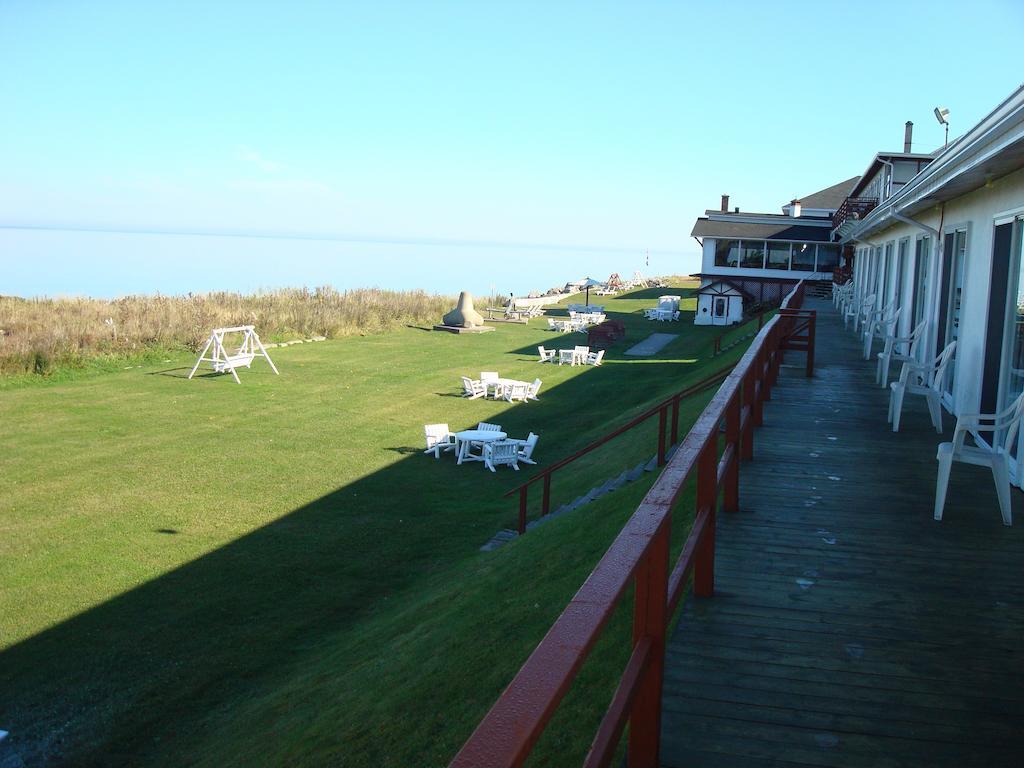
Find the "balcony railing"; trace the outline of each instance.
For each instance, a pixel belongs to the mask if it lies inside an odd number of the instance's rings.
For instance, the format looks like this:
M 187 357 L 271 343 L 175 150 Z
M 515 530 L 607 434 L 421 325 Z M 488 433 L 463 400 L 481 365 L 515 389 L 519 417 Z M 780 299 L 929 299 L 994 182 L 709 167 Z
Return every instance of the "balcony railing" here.
M 833 216 L 832 220 L 833 228 L 838 228 L 849 218 L 861 219 L 865 216 L 878 205 L 878 198 L 874 197 L 847 197 Z

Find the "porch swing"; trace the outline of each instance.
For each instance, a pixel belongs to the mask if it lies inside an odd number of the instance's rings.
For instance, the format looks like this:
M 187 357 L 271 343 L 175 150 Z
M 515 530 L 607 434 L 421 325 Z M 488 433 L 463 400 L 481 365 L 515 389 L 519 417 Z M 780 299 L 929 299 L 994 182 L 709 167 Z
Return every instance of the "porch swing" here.
M 230 372 L 237 383 L 241 383 L 236 371 L 240 367 L 250 368 L 254 358 L 264 357 L 276 376 L 280 374 L 267 353 L 252 325 L 247 325 L 214 329 L 189 375 L 187 379 L 192 379 L 201 364 L 205 362 L 211 363 L 213 370 L 218 373 Z M 224 343 L 225 335 L 242 333 L 241 343 L 234 352 L 229 353 Z

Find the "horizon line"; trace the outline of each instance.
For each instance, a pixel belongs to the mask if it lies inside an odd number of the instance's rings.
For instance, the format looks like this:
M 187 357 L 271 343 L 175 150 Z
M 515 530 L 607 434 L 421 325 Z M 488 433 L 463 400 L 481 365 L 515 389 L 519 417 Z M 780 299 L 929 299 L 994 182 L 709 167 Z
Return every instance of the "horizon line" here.
M 467 247 L 514 248 L 537 250 L 581 251 L 611 253 L 648 254 L 670 256 L 686 256 L 686 251 L 637 247 L 582 245 L 517 241 L 496 241 L 450 238 L 432 238 L 398 237 L 378 235 L 358 235 L 335 233 L 295 233 L 267 231 L 181 229 L 171 228 L 138 228 L 68 224 L 20 224 L 0 223 L 0 230 L 71 232 L 165 236 L 219 237 L 228 238 L 289 240 L 377 244 Z

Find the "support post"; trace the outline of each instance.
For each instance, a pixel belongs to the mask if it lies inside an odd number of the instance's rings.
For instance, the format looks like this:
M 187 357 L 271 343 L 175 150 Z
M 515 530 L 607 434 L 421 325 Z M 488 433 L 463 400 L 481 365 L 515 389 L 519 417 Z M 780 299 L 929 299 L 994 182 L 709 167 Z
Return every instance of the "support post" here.
M 693 584 L 694 594 L 699 597 L 711 597 L 714 593 L 714 569 L 716 512 L 718 491 L 717 478 L 717 440 L 713 436 L 705 445 L 698 458 L 696 506 L 698 516 L 704 508 L 708 510 L 708 518 L 701 541 L 697 547 L 694 567 Z
M 646 637 L 651 641 L 650 661 L 634 699 L 629 725 L 629 740 L 627 750 L 627 764 L 632 767 L 655 768 L 659 765 L 661 718 L 661 708 L 665 637 L 667 624 L 666 605 L 668 584 L 670 515 L 667 515 L 651 542 L 647 555 L 638 566 L 635 577 L 635 595 L 633 633 L 633 647 Z
M 739 474 L 741 437 L 740 432 L 740 417 L 741 399 L 738 393 L 726 407 L 726 446 L 733 446 L 733 460 L 724 477 L 723 508 L 724 512 L 735 512 L 739 510 Z

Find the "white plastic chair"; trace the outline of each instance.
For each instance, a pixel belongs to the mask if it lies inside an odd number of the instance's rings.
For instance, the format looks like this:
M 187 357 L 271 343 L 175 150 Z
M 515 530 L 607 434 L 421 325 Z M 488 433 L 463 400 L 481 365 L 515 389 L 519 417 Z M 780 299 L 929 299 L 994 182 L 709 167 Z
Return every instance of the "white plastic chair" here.
M 590 352 L 587 357 L 587 364 L 595 366 L 600 366 L 602 363 L 605 350 L 601 350 L 596 352 Z
M 488 392 L 489 391 L 493 390 L 493 395 L 495 399 L 500 398 L 502 388 L 498 378 L 500 378 L 498 372 L 481 372 L 480 380 Z
M 672 312 L 671 319 L 673 321 L 679 321 L 681 314 L 680 310 L 676 310 Z
M 847 307 L 844 313 L 844 328 L 849 329 L 849 320 L 853 319 L 853 331 L 856 333 L 859 326 L 862 310 L 872 311 L 875 300 L 875 296 L 872 294 L 857 301 L 855 297 Z
M 518 464 L 519 458 L 519 447 L 516 443 L 506 440 L 485 443 L 483 450 L 484 464 L 490 471 L 496 472 L 496 466 L 507 465 L 511 466 L 515 471 L 519 470 Z
M 527 382 L 514 382 L 503 387 L 503 396 L 506 401 L 511 402 L 518 401 L 525 402 L 528 397 L 530 386 Z
M 542 379 L 536 378 L 532 384 L 528 385 L 527 399 L 537 401 L 538 399 L 538 393 L 542 383 Z
M 428 454 L 433 453 L 436 459 L 440 459 L 440 451 L 445 451 L 454 450 L 456 446 L 456 440 L 455 435 L 451 432 L 447 423 L 425 425 L 426 449 L 423 453 Z
M 548 350 L 543 346 L 538 346 L 538 350 L 540 357 L 540 363 L 549 362 L 554 362 L 557 354 L 557 350 Z
M 477 380 L 473 380 L 467 377 L 461 377 L 464 389 L 464 396 L 470 399 L 474 399 L 486 396 L 487 390 L 486 385 L 481 381 Z
M 590 348 L 587 346 L 575 345 L 573 352 L 573 358 L 572 365 L 581 364 L 585 364 L 590 353 Z
M 953 341 L 934 359 L 924 364 L 912 361 L 904 362 L 899 380 L 890 385 L 891 390 L 888 417 L 888 421 L 892 423 L 893 432 L 898 432 L 904 398 L 906 394 L 922 395 L 926 398 L 932 422 L 940 435 L 942 431 L 941 396 L 946 369 L 953 358 L 957 341 Z
M 874 345 L 874 339 L 885 341 L 887 337 L 896 335 L 896 329 L 899 324 L 899 317 L 903 312 L 903 307 L 897 307 L 895 301 L 880 312 L 873 313 L 864 329 L 864 360 L 871 360 L 871 349 Z
M 1006 526 L 1012 525 L 1012 513 L 1010 495 L 1009 463 L 1011 459 L 1010 452 L 1015 442 L 1024 410 L 1024 393 L 1009 406 L 997 414 L 962 414 L 958 417 L 952 442 L 945 442 L 938 445 L 937 459 L 939 464 L 936 489 L 934 520 L 942 520 L 952 463 L 956 461 L 981 466 L 987 466 L 991 469 L 997 492 L 1002 520 Z M 982 432 L 992 433 L 990 444 L 981 437 Z M 974 446 L 965 445 L 965 438 L 969 435 L 973 438 Z
M 893 335 L 887 335 L 884 342 L 883 351 L 877 354 L 878 362 L 876 377 L 876 381 L 883 388 L 887 388 L 891 363 L 895 361 L 900 363 L 917 361 L 917 351 L 927 325 L 927 320 L 922 320 L 912 331 L 910 337 L 897 337 Z M 898 344 L 908 344 L 907 352 L 899 352 L 895 349 Z
M 530 464 L 537 464 L 531 457 L 538 441 L 538 435 L 530 431 L 527 439 L 521 440 L 516 439 L 509 441 L 516 445 L 518 449 L 518 460 Z

